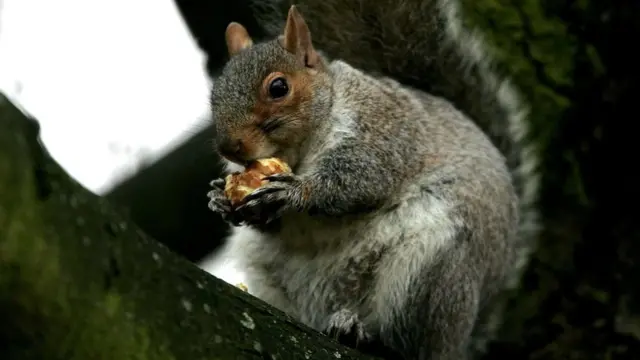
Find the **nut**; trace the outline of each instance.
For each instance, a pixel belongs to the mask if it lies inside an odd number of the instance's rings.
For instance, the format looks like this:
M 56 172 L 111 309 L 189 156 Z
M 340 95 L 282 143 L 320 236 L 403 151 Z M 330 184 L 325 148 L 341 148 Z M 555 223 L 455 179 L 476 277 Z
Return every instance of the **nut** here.
M 237 206 L 248 195 L 269 181 L 263 180 L 265 177 L 281 173 L 290 173 L 291 169 L 285 162 L 277 158 L 267 158 L 254 161 L 249 164 L 243 172 L 239 172 L 228 175 L 225 179 L 226 183 L 224 192 L 226 197 L 230 200 L 232 207 Z

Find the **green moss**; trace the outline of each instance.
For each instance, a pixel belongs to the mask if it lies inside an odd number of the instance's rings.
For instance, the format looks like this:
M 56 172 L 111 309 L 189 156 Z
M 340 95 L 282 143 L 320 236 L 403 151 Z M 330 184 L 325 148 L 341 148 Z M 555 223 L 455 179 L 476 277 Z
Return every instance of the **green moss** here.
M 152 346 L 146 326 L 126 318 L 126 314 L 131 314 L 133 310 L 116 292 L 101 292 L 91 286 L 77 287 L 71 274 L 58 263 L 58 248 L 54 245 L 46 242 L 39 231 L 41 224 L 29 220 L 28 210 L 24 209 L 20 217 L 13 220 L 6 232 L 7 237 L 0 247 L 2 256 L 0 260 L 4 268 L 15 266 L 19 271 L 19 278 L 11 278 L 5 275 L 16 275 L 5 271 L 0 272 L 0 292 L 11 297 L 2 301 L 11 303 L 11 324 L 20 324 L 21 334 L 13 334 L 28 339 L 40 339 L 39 353 L 29 355 L 43 359 L 172 359 L 172 356 L 159 346 Z M 31 352 L 34 344 L 28 344 L 28 348 L 23 349 L 27 355 Z M 31 224 L 28 228 L 21 224 Z M 39 334 L 48 334 L 44 338 Z M 50 327 L 45 330 L 42 326 Z
M 585 50 L 586 54 L 590 61 L 593 69 L 594 76 L 599 77 L 604 75 L 606 71 L 605 67 L 600 56 L 594 46 L 590 44 L 587 44 Z
M 573 66 L 578 41 L 568 33 L 565 23 L 559 19 L 545 14 L 538 0 L 517 1 L 509 0 L 494 0 L 476 1 L 464 0 L 467 24 L 481 27 L 487 39 L 495 48 L 498 60 L 508 71 L 526 95 L 528 100 L 536 111 L 532 113 L 532 119 L 547 124 L 561 116 L 563 108 L 559 106 L 542 111 L 537 110 L 539 106 L 548 101 L 548 94 L 542 96 L 541 92 L 548 92 L 572 84 Z M 553 101 L 560 105 L 566 100 Z M 556 92 L 555 96 L 562 98 L 563 96 Z M 549 119 L 550 114 L 553 118 Z
M 572 105 L 566 90 L 573 85 L 574 62 L 579 42 L 567 29 L 567 25 L 560 19 L 545 12 L 539 0 L 487 0 L 479 1 L 463 0 L 467 24 L 481 28 L 487 40 L 493 47 L 498 64 L 509 74 L 520 89 L 531 110 L 529 118 L 532 126 L 532 140 L 536 143 L 541 155 L 548 154 L 566 112 Z
M 83 360 L 88 359 L 173 359 L 157 338 L 152 342 L 146 325 L 128 318 L 126 314 L 134 314 L 135 310 L 117 292 L 100 289 L 96 284 L 79 281 L 61 260 L 65 258 L 61 253 L 58 234 L 43 221 L 41 204 L 36 198 L 34 174 L 28 170 L 29 166 L 19 167 L 15 164 L 25 164 L 29 162 L 25 139 L 19 137 L 20 131 L 13 131 L 0 136 L 0 186 L 3 200 L 0 204 L 0 306 L 5 331 L 12 333 L 1 334 L 0 339 L 9 339 L 12 343 L 10 358 Z

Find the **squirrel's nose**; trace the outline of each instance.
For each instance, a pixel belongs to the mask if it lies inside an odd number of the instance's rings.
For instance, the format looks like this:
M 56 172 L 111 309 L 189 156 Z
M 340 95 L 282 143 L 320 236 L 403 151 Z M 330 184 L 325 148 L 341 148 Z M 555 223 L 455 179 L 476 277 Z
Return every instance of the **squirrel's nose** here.
M 226 140 L 221 142 L 220 142 L 218 146 L 218 150 L 221 155 L 233 161 L 242 161 L 241 153 L 242 147 L 241 141 L 237 140 Z

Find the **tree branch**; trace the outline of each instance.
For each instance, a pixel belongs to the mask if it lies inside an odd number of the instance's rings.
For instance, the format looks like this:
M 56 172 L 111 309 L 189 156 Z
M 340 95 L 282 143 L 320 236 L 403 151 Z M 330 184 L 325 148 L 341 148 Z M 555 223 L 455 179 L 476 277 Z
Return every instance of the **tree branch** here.
M 3 358 L 16 359 L 334 359 L 363 359 L 368 358 L 294 321 L 276 309 L 208 274 L 145 235 L 131 222 L 112 208 L 105 199 L 92 194 L 75 182 L 55 163 L 38 142 L 39 127 L 36 121 L 28 119 L 0 93 L 0 320 L 0 346 L 3 350 Z

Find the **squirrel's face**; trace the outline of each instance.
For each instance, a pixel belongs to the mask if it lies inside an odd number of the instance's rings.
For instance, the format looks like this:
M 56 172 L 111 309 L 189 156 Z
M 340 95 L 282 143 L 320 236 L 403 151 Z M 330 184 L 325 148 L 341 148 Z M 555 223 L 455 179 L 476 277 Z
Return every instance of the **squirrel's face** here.
M 227 29 L 226 37 L 230 58 L 219 77 L 214 80 L 211 96 L 211 106 L 215 130 L 215 142 L 220 155 L 233 162 L 244 165 L 253 160 L 270 157 L 280 157 L 292 166 L 296 166 L 301 147 L 314 125 L 313 121 L 327 108 L 329 96 L 327 92 L 329 79 L 323 61 L 312 48 L 307 27 L 294 7 L 290 13 L 284 35 L 277 39 L 264 43 L 254 45 L 243 26 L 233 22 Z
M 295 63 L 295 57 L 287 53 L 275 40 L 274 42 L 256 45 L 231 59 L 226 65 L 218 79 L 214 80 L 211 98 L 213 120 L 216 132 L 216 146 L 221 155 L 231 161 L 242 164 L 257 159 L 275 156 L 282 158 L 290 164 L 298 159 L 294 158 L 313 125 L 313 120 L 321 112 L 320 99 L 327 96 L 319 93 L 326 86 L 320 86 L 328 81 L 328 77 L 324 72 L 299 66 Z

